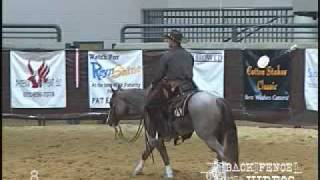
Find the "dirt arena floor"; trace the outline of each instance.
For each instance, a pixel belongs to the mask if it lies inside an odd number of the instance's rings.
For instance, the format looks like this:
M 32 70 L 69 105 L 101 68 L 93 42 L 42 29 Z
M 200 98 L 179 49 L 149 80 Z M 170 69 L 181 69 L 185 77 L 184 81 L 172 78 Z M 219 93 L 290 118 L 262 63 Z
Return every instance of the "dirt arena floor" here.
M 114 140 L 114 133 L 113 129 L 105 125 L 99 124 L 81 124 L 79 125 L 53 124 L 45 126 L 13 126 L 3 125 L 2 130 L 2 149 L 3 147 L 2 176 L 2 180 L 19 180 L 30 179 L 32 170 L 37 170 L 39 174 L 39 180 L 126 180 L 130 179 L 137 180 L 150 180 L 161 179 L 164 171 L 163 164 L 157 151 L 154 152 L 154 165 L 150 157 L 146 162 L 144 174 L 134 177 L 131 176 L 132 171 L 144 148 L 144 138 L 141 136 L 137 142 L 132 144 L 119 140 Z M 242 173 L 240 179 L 249 179 L 245 176 L 271 175 L 278 176 L 292 176 L 296 179 L 307 180 L 312 180 L 317 179 L 318 153 L 318 133 L 316 129 L 265 127 L 247 126 L 239 123 L 238 130 L 240 149 L 240 163 L 252 163 L 256 162 L 267 163 L 295 163 L 294 172 L 299 171 L 303 173 L 297 174 L 290 172 L 278 172 L 269 173 L 264 171 L 257 173 Z M 174 146 L 172 142 L 167 144 L 169 155 L 171 159 L 171 163 L 177 180 L 195 180 L 206 179 L 205 174 L 199 173 L 207 171 L 209 167 L 207 163 L 212 162 L 215 156 L 199 138 L 194 133 L 193 138 L 178 146 Z M 137 125 L 129 124 L 122 124 L 126 136 L 132 136 L 137 129 Z

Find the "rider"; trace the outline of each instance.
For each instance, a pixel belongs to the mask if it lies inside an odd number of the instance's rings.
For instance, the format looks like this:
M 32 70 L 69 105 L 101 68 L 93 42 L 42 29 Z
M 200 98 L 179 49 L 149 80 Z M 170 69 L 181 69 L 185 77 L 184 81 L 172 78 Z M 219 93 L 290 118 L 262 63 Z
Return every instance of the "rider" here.
M 193 82 L 193 72 L 194 60 L 192 55 L 183 48 L 182 49 L 181 42 L 183 37 L 182 33 L 176 30 L 172 30 L 170 33 L 165 36 L 169 46 L 169 51 L 160 58 L 160 64 L 158 73 L 150 85 L 152 86 L 150 94 L 147 98 L 145 107 L 146 111 L 149 116 L 151 129 L 155 129 L 149 134 L 153 137 L 157 136 L 155 131 L 160 133 L 162 136 L 167 137 L 172 135 L 170 131 L 168 135 L 166 132 L 160 132 L 158 130 L 164 128 L 158 126 L 164 126 L 163 123 L 156 121 L 161 121 L 161 118 L 157 119 L 154 115 L 154 110 L 159 109 L 161 101 L 159 98 L 159 94 L 161 90 L 161 83 L 165 83 L 173 90 L 177 90 L 180 94 L 184 92 L 189 91 L 195 88 L 195 84 Z

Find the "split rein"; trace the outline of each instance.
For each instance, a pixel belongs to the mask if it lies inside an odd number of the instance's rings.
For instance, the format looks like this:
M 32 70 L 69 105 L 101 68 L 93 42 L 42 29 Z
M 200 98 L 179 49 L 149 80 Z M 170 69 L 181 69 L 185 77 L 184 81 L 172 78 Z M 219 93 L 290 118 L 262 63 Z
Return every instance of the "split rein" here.
M 120 125 L 114 127 L 115 133 L 115 139 L 121 138 L 120 139 L 125 141 L 129 143 L 133 143 L 137 141 L 138 140 L 143 129 L 143 119 L 140 119 L 140 121 L 137 132 L 135 134 L 131 139 L 126 138 L 123 133 L 122 129 Z
M 120 125 L 114 126 L 113 125 L 115 132 L 115 139 L 119 138 L 129 143 L 132 143 L 137 141 L 140 136 L 141 133 L 144 126 L 143 123 L 143 119 L 140 119 L 140 121 L 138 129 L 135 135 L 130 139 L 126 138 L 123 133 L 122 130 L 121 126 Z M 112 112 L 113 108 L 112 107 L 111 112 L 108 113 L 107 119 L 107 123 L 109 122 L 110 118 L 110 114 L 112 114 Z

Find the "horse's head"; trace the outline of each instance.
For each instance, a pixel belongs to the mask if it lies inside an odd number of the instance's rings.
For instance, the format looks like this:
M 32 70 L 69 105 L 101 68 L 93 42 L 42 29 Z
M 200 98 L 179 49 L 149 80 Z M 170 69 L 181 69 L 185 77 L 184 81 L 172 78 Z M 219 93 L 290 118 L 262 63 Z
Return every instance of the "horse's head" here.
M 119 123 L 120 119 L 118 118 L 117 117 L 118 114 L 116 113 L 122 108 L 118 106 L 120 106 L 124 103 L 122 102 L 119 96 L 121 90 L 119 85 L 117 89 L 113 89 L 112 84 L 110 87 L 112 91 L 112 95 L 110 101 L 110 108 L 107 120 L 107 124 L 110 126 L 117 126 Z

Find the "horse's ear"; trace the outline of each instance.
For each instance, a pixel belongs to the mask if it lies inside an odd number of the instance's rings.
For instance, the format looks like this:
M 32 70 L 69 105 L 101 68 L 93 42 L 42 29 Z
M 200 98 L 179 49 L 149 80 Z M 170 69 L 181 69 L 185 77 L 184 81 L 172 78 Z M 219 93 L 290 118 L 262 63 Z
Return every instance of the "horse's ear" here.
M 110 88 L 113 94 L 116 92 L 115 88 L 114 90 L 112 85 L 111 83 Z
M 121 90 L 121 85 L 119 84 L 117 84 L 117 90 Z

